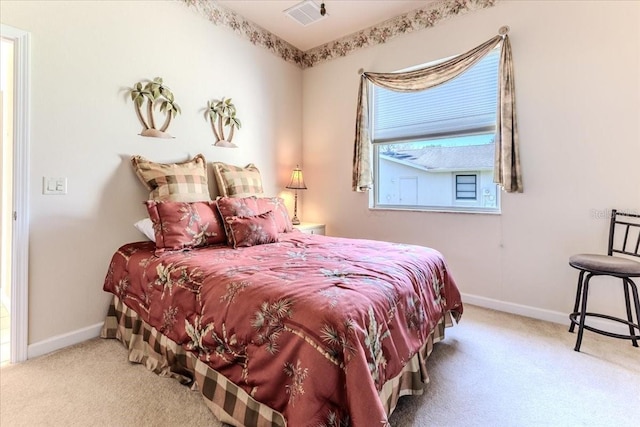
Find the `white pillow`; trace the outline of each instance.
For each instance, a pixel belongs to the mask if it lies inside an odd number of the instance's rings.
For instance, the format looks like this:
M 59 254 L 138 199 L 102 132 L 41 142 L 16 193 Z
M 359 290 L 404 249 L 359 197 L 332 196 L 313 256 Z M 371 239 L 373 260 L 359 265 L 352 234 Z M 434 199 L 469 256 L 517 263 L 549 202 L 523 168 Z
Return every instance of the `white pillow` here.
M 133 226 L 146 236 L 151 241 L 155 242 L 155 234 L 152 221 L 148 218 L 145 218 L 138 221 Z

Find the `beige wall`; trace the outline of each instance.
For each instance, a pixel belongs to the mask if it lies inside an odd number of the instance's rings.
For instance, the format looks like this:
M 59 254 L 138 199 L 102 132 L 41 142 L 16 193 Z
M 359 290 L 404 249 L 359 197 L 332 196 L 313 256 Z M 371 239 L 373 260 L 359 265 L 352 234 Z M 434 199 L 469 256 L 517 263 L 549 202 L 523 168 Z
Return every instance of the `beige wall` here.
M 283 190 L 292 169 L 301 159 L 301 70 L 223 29 L 216 27 L 181 3 L 161 1 L 3 1 L 0 5 L 2 23 L 30 32 L 32 36 L 31 154 L 29 326 L 29 340 L 31 344 L 97 324 L 104 319 L 110 297 L 101 290 L 111 255 L 121 244 L 142 239 L 132 224 L 146 214 L 141 203 L 148 195 L 133 173 L 128 160 L 133 153 L 159 161 L 181 160 L 202 152 L 209 162 L 218 160 L 236 164 L 256 163 L 262 171 L 267 193 L 277 194 Z M 161 76 L 174 93 L 182 111 L 168 130 L 176 139 L 166 140 L 137 136 L 141 129 L 125 89 L 139 80 Z M 212 148 L 213 135 L 202 113 L 208 99 L 222 96 L 232 97 L 244 126 L 233 138 L 239 149 Z M 42 195 L 43 176 L 68 177 L 68 194 L 63 196 Z
M 515 306 L 519 304 L 544 312 L 567 313 L 572 303 L 576 275 L 567 265 L 567 257 L 576 251 L 599 251 L 605 246 L 606 222 L 595 214 L 615 206 L 640 211 L 640 181 L 632 174 L 640 157 L 640 28 L 640 2 L 550 2 L 502 1 L 495 7 L 448 20 L 434 27 L 303 71 L 208 22 L 178 2 L 142 1 L 27 2 L 3 0 L 0 4 L 1 22 L 32 33 L 30 280 L 29 287 L 29 343 L 35 343 L 102 322 L 110 296 L 100 290 L 109 259 L 118 245 L 141 238 L 131 224 L 146 214 L 140 202 L 147 196 L 128 164 L 129 155 L 140 154 L 159 161 L 181 160 L 202 151 L 209 161 L 219 160 L 239 164 L 255 162 L 262 170 L 268 193 L 277 194 L 286 186 L 291 169 L 300 161 L 309 190 L 304 192 L 300 218 L 325 223 L 330 234 L 424 244 L 443 251 L 464 293 Z M 374 71 L 396 70 L 463 52 L 493 36 L 501 25 L 510 25 L 515 67 L 525 187 L 524 195 L 503 195 L 503 215 L 486 215 L 369 211 L 367 195 L 350 192 L 355 106 L 359 68 Z M 169 128 L 173 141 L 138 137 L 140 127 L 123 89 L 141 79 L 162 76 L 175 94 L 183 112 Z M 208 98 L 232 96 L 244 125 L 234 140 L 240 148 L 234 150 L 211 147 L 213 136 L 200 111 Z M 42 196 L 42 176 L 66 176 L 70 192 L 64 196 Z M 616 288 L 609 296 L 597 289 L 594 308 L 618 309 L 621 292 Z
M 579 251 L 603 251 L 606 245 L 607 221 L 597 214 L 614 207 L 640 212 L 640 180 L 637 175 L 640 152 L 640 2 L 584 1 L 503 1 L 494 7 L 448 20 L 430 29 L 400 37 L 387 44 L 365 49 L 349 56 L 303 71 L 304 165 L 307 187 L 304 203 L 305 220 L 326 223 L 328 234 L 420 244 L 436 248 L 444 253 L 463 293 L 477 297 L 469 300 L 550 319 L 564 319 L 573 304 L 577 273 L 567 265 L 568 256 Z M 351 192 L 351 168 L 359 68 L 380 72 L 393 71 L 461 53 L 493 37 L 503 24 L 511 27 L 525 194 L 503 194 L 501 215 L 376 211 L 368 210 L 368 195 Z M 620 285 L 612 289 L 593 288 L 593 308 L 620 313 L 623 299 Z

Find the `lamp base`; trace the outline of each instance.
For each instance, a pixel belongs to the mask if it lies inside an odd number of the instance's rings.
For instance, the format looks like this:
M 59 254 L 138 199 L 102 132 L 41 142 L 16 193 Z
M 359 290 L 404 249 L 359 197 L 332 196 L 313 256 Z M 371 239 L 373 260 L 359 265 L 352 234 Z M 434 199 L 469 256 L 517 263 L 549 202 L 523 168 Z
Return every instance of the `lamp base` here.
M 300 221 L 297 216 L 297 201 L 298 197 L 297 194 L 297 190 L 295 190 L 294 195 L 294 214 L 292 220 L 291 220 L 293 225 L 299 225 L 300 223 Z

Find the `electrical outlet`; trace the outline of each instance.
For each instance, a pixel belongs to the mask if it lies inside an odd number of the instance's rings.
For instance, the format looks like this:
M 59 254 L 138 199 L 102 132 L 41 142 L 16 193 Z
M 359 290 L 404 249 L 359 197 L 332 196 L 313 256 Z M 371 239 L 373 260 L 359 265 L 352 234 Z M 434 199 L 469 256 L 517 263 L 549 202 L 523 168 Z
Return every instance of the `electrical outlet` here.
M 48 195 L 63 195 L 67 194 L 67 177 L 43 177 L 43 194 Z

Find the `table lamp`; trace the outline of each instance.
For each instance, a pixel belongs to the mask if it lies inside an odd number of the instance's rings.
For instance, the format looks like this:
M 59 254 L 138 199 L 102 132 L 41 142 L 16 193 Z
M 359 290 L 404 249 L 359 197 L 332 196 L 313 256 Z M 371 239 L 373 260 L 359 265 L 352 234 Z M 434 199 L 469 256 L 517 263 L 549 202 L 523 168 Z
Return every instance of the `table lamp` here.
M 288 189 L 293 189 L 295 194 L 294 199 L 294 215 L 292 219 L 292 224 L 299 225 L 300 221 L 297 216 L 297 191 L 307 189 L 306 185 L 305 185 L 302 172 L 300 168 L 296 166 L 292 173 L 290 183 L 285 187 Z

